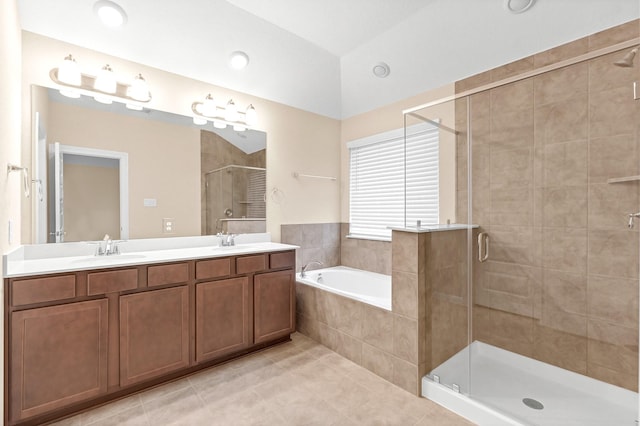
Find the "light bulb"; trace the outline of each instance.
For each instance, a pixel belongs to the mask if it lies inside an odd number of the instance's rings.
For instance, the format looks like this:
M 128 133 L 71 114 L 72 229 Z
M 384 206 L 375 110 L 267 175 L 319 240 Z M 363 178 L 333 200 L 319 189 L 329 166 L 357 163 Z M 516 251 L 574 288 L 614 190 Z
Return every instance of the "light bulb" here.
M 233 122 L 238 120 L 238 113 L 237 108 L 235 104 L 231 98 L 227 104 L 225 110 L 225 115 L 224 117 L 226 121 Z
M 213 122 L 214 127 L 220 129 L 225 129 L 227 126 L 227 124 L 221 121 L 215 120 Z
M 257 113 L 255 109 L 251 103 L 247 108 L 245 114 L 245 121 L 247 125 L 251 127 L 256 125 L 257 121 Z
M 81 97 L 81 95 L 78 91 L 71 89 L 61 89 L 60 88 L 59 93 L 66 97 L 77 99 Z
M 126 103 L 125 105 L 127 109 L 138 111 L 142 111 L 143 109 L 144 108 L 140 105 L 135 104 L 131 103 Z
M 215 117 L 217 114 L 217 106 L 211 94 L 208 94 L 206 97 L 202 107 L 202 114 L 209 117 Z
M 233 130 L 237 132 L 241 132 L 246 130 L 246 127 L 242 125 L 238 124 L 234 124 L 233 126 Z
M 204 118 L 194 116 L 193 119 L 193 123 L 196 125 L 203 125 L 207 124 L 208 121 Z
M 103 95 L 95 95 L 94 98 L 97 102 L 108 105 L 113 103 L 112 99 L 107 96 Z
M 134 79 L 130 86 L 127 89 L 127 96 L 138 101 L 146 102 L 146 101 L 150 100 L 150 96 L 148 84 L 141 74 L 138 74 Z
M 109 65 L 107 64 L 99 71 L 97 76 L 94 82 L 94 88 L 99 91 L 107 93 L 115 93 L 117 88 L 117 83 L 115 77 L 115 75 Z
M 81 86 L 81 75 L 79 67 L 77 63 L 70 53 L 64 60 L 63 60 L 58 68 L 57 77 L 59 81 L 65 84 L 76 86 Z

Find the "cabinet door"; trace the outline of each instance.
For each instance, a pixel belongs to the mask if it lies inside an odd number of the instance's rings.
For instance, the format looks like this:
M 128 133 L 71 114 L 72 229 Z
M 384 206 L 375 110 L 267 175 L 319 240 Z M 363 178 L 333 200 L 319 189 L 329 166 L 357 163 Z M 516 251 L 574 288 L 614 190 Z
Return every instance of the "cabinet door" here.
M 120 385 L 126 386 L 159 376 L 189 366 L 189 305 L 188 288 L 183 286 L 128 295 L 120 297 Z
M 199 362 L 211 359 L 243 349 L 249 346 L 250 313 L 249 282 L 248 276 L 238 278 L 196 284 L 196 361 Z
M 102 299 L 63 305 L 18 311 L 11 314 L 11 343 L 9 379 L 10 387 L 10 417 L 13 421 L 26 418 L 100 395 L 107 392 L 108 299 Z
M 255 343 L 265 342 L 288 335 L 295 331 L 295 287 L 294 272 L 290 270 L 255 275 L 254 280 L 254 323 Z

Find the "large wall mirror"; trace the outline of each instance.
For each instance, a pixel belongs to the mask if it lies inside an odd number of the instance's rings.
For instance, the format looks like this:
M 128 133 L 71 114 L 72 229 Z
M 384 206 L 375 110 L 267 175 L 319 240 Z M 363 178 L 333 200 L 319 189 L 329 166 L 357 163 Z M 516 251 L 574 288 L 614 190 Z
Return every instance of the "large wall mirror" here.
M 33 85 L 32 90 L 33 145 L 35 190 L 33 200 L 33 243 L 100 240 L 107 234 L 114 239 L 123 239 L 205 235 L 220 233 L 266 232 L 265 190 L 266 186 L 266 133 L 254 130 L 217 129 L 210 123 L 204 126 L 193 125 L 192 118 L 150 109 L 132 110 L 119 103 L 106 105 L 84 96 L 74 99 L 63 96 L 57 90 Z

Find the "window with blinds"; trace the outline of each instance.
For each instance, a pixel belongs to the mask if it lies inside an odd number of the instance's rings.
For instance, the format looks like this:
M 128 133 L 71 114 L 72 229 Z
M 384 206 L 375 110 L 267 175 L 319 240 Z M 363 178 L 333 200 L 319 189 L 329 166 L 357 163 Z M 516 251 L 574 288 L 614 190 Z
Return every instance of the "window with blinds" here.
M 375 135 L 348 143 L 350 158 L 350 236 L 367 238 L 388 239 L 391 235 L 390 227 L 415 226 L 417 219 L 423 224 L 437 224 L 439 216 L 439 175 L 438 171 L 439 145 L 438 128 L 427 123 L 407 127 L 406 145 L 403 128 Z

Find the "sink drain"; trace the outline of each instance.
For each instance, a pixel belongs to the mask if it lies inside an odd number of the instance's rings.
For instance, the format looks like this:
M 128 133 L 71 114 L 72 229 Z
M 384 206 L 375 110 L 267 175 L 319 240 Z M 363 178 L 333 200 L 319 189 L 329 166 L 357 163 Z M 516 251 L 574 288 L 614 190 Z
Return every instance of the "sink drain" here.
M 525 398 L 522 400 L 524 404 L 530 408 L 538 410 L 540 410 L 544 409 L 544 405 L 540 402 L 534 399 L 530 398 Z

